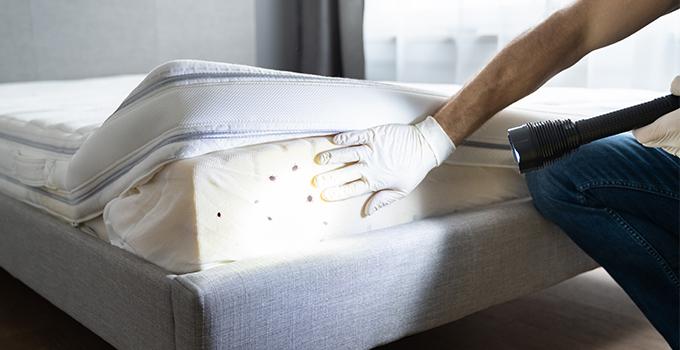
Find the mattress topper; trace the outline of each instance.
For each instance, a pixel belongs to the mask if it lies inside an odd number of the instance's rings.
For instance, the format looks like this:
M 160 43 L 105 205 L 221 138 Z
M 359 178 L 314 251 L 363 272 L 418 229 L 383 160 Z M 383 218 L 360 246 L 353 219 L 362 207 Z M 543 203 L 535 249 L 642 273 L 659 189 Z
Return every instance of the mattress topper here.
M 132 90 L 141 77 L 135 76 L 68 82 L 49 82 L 0 85 L 0 147 L 4 147 L 0 168 L 4 191 L 73 222 L 80 222 L 99 215 L 108 202 L 170 162 L 237 147 L 293 138 L 324 135 L 389 123 L 413 123 L 436 111 L 456 87 L 434 92 L 431 86 L 409 86 L 291 73 L 223 63 L 184 60 L 166 63 L 153 70 Z M 591 91 L 552 90 L 507 109 L 493 118 L 461 145 L 448 161 L 457 164 L 514 167 L 506 136 L 507 128 L 526 122 L 561 117 L 583 117 L 628 105 L 656 96 L 653 92 L 624 92 L 595 94 Z M 43 103 L 45 109 L 26 107 Z M 123 100 L 117 107 L 111 103 Z M 121 97 L 132 89 L 125 99 Z M 579 100 L 588 102 L 579 106 Z
M 122 99 L 143 79 L 144 75 L 130 75 L 104 78 L 64 81 L 49 81 L 0 84 L 0 122 L 2 126 L 0 138 L 44 150 L 67 155 L 73 155 L 88 136 L 102 124 L 107 117 L 114 111 Z

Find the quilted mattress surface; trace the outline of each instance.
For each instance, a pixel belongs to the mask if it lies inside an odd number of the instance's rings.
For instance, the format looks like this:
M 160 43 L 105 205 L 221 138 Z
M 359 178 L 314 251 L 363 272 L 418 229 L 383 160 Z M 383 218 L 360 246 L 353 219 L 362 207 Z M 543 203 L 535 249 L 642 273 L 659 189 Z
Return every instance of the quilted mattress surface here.
M 64 190 L 63 178 L 57 178 L 53 175 L 65 173 L 69 162 L 85 140 L 100 127 L 107 117 L 113 113 L 119 104 L 144 77 L 143 75 L 129 75 L 112 77 L 65 81 L 55 81 L 12 83 L 0 84 L 0 190 L 10 196 L 47 211 L 65 220 L 74 221 L 68 214 L 72 204 Z

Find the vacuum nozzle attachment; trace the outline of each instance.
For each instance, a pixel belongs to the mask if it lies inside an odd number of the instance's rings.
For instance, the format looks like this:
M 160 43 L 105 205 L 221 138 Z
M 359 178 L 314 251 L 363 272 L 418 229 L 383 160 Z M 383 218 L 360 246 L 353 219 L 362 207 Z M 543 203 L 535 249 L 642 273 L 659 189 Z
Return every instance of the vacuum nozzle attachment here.
M 523 173 L 538 169 L 573 151 L 582 145 L 600 139 L 647 125 L 664 115 L 680 108 L 680 96 L 668 95 L 641 104 L 595 117 L 574 122 L 570 120 L 555 120 L 529 123 L 508 130 L 508 136 L 514 158 L 518 164 L 520 172 Z

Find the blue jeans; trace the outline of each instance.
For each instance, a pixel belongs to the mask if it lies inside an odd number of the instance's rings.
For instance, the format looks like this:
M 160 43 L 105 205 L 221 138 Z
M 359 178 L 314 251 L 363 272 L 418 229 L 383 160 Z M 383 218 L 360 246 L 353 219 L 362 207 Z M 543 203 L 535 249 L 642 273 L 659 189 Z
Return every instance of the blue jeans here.
M 635 141 L 629 133 L 596 141 L 583 146 L 574 153 L 541 170 L 529 173 L 526 178 L 535 206 L 542 215 L 562 228 L 570 238 L 605 269 L 626 292 L 673 349 L 678 349 L 680 284 L 678 276 L 680 209 L 680 160 L 660 149 L 646 148 Z

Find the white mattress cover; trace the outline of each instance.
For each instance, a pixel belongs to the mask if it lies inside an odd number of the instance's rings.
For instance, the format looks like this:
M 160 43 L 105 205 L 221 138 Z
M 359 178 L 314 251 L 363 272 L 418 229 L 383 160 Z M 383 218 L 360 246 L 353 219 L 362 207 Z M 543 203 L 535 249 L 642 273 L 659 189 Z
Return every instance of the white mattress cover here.
M 457 87 L 443 87 L 444 93 L 432 92 L 434 88 L 441 91 L 442 87 L 429 85 L 420 90 L 385 87 L 390 85 L 332 79 L 257 69 L 243 66 L 192 61 L 180 61 L 163 65 L 152 72 L 132 95 L 151 86 L 161 77 L 172 77 L 189 72 L 219 71 L 246 75 L 231 80 L 175 82 L 154 93 L 144 101 L 126 107 L 136 113 L 118 113 L 104 128 L 100 127 L 126 93 L 140 81 L 140 76 L 114 77 L 72 81 L 0 84 L 0 189 L 9 195 L 50 212 L 68 221 L 82 222 L 97 216 L 109 201 L 167 162 L 235 146 L 310 134 L 322 134 L 358 126 L 419 119 L 436 107 Z M 619 90 L 543 89 L 493 118 L 463 144 L 449 161 L 455 164 L 508 167 L 515 167 L 507 148 L 506 129 L 526 121 L 568 116 L 574 119 L 615 109 L 655 97 L 658 93 L 647 91 Z M 155 147 L 172 136 L 163 130 L 176 130 L 172 126 L 153 129 L 169 110 L 173 116 L 189 116 L 185 121 L 203 113 L 214 115 L 214 111 L 201 109 L 207 104 L 224 103 L 218 97 L 229 96 L 229 111 L 238 113 L 226 116 L 230 123 L 201 122 L 187 125 L 189 129 L 199 124 L 203 130 L 225 126 L 227 131 L 247 125 L 259 128 L 256 137 L 223 140 L 205 139 L 167 144 L 144 158 L 145 164 L 131 167 L 123 163 L 121 156 L 128 157 L 147 147 Z M 307 119 L 323 116 L 335 125 L 294 122 L 301 110 Z M 98 180 L 104 174 L 123 174 L 115 186 Z M 80 198 L 72 189 L 81 186 L 95 188 L 92 196 Z M 272 135 L 267 133 L 272 122 L 285 126 L 286 133 Z M 367 96 L 376 97 L 365 103 L 347 103 Z M 141 148 L 133 145 L 134 151 L 125 150 L 140 140 L 144 141 Z M 349 92 L 338 98 L 328 98 L 339 91 Z M 248 75 L 260 73 L 266 77 L 254 79 Z M 275 115 L 285 115 L 284 124 Z M 260 100 L 252 101 L 252 94 L 260 96 Z M 266 117 L 254 112 L 269 111 Z M 307 104 L 303 111 L 294 106 Z M 187 106 L 191 106 L 191 113 L 185 113 Z M 87 149 L 80 148 L 84 144 L 90 143 Z M 142 117 L 148 120 L 140 124 Z
M 52 196 L 59 195 L 59 185 L 56 180 L 45 175 L 65 172 L 70 160 L 83 143 L 115 110 L 123 99 L 144 77 L 143 74 L 77 80 L 25 82 L 0 84 L 0 190 L 4 193 L 32 205 L 45 210 L 63 219 L 72 221 L 65 213 L 69 204 L 62 204 Z

